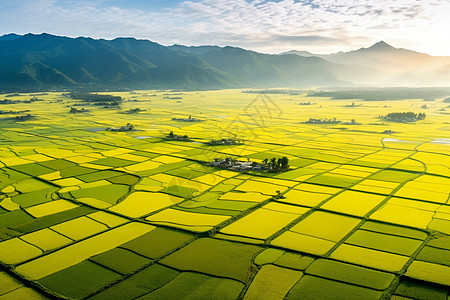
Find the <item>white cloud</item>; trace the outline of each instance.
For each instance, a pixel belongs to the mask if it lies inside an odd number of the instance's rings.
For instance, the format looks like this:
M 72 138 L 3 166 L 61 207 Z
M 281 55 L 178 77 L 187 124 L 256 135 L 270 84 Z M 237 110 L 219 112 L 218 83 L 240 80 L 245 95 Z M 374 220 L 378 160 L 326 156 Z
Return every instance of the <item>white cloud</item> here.
M 157 12 L 108 6 L 101 0 L 27 0 L 15 1 L 3 0 L 0 6 L 0 27 L 7 32 L 47 32 L 72 36 L 82 35 L 95 37 L 112 38 L 119 36 L 133 36 L 150 39 L 165 44 L 179 43 L 190 44 L 211 44 L 239 46 L 267 52 L 276 52 L 293 49 L 323 52 L 346 50 L 368 45 L 382 39 L 396 46 L 407 47 L 437 54 L 441 51 L 450 55 L 450 40 L 448 33 L 450 15 L 450 4 L 448 0 L 398 0 L 394 1 L 376 0 L 283 0 L 277 1 L 247 0 L 207 0 L 185 1 L 172 8 Z

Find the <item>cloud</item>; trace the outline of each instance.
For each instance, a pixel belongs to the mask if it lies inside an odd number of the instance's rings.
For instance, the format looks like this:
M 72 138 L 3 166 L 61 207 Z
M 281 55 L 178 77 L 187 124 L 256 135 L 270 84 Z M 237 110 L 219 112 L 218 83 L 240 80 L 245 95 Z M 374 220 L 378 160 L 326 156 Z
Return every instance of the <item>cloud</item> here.
M 124 7 L 122 1 L 90 0 L 3 0 L 0 5 L 0 27 L 7 32 L 45 32 L 73 36 L 83 35 L 100 38 L 113 38 L 119 36 L 132 36 L 148 39 L 165 44 L 181 43 L 192 45 L 207 44 L 230 45 L 268 52 L 279 52 L 292 49 L 326 52 L 353 49 L 383 39 L 402 47 L 418 46 L 431 47 L 438 44 L 450 45 L 450 41 L 445 32 L 449 25 L 450 4 L 448 0 L 398 0 L 394 1 L 376 0 L 284 0 L 273 1 L 253 0 L 196 0 L 173 2 L 173 6 L 163 9 L 151 9 L 148 4 L 139 8 Z
M 300 36 L 296 35 L 275 35 L 271 37 L 273 41 L 285 41 L 294 42 L 309 43 L 318 44 L 316 43 L 325 44 L 330 44 L 332 41 L 333 43 L 337 41 L 337 39 L 329 37 L 326 37 L 314 35 L 304 35 Z

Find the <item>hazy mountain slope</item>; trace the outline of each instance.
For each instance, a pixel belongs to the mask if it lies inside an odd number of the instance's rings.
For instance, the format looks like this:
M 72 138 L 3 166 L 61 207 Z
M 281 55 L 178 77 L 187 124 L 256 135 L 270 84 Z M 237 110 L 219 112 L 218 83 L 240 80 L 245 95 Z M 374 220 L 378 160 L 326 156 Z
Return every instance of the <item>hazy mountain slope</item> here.
M 381 41 L 368 48 L 362 48 L 354 51 L 337 53 L 328 55 L 321 55 L 321 57 L 333 62 L 347 64 L 355 64 L 368 67 L 373 67 L 394 69 L 414 66 L 415 67 L 424 65 L 434 60 L 434 57 L 427 54 L 420 53 L 413 51 L 394 47 L 382 41 Z
M 206 53 L 210 51 L 222 49 L 218 46 L 211 46 L 207 45 L 203 46 L 187 46 L 175 44 L 167 47 L 171 50 L 179 51 L 183 52 L 197 55 L 201 55 Z
M 153 73 L 152 80 L 160 84 L 164 84 L 164 82 L 171 82 L 172 84 L 183 85 L 183 88 L 189 88 L 189 86 L 197 85 L 200 87 L 229 87 L 234 86 L 238 83 L 233 78 L 224 72 L 215 68 L 199 58 L 198 56 L 188 53 L 175 51 L 169 48 L 147 40 L 138 40 L 131 38 L 118 38 L 108 42 L 114 47 L 146 60 L 157 66 L 157 71 Z
M 299 56 L 309 57 L 314 56 L 319 57 L 320 55 L 312 53 L 308 51 L 291 50 L 286 52 L 280 53 L 280 55 L 290 54 L 301 55 Z
M 223 70 L 243 83 L 250 85 L 279 86 L 296 86 L 330 84 L 350 84 L 339 79 L 333 71 L 336 67 L 332 64 L 322 59 L 315 57 L 303 57 L 295 55 L 268 55 L 233 47 L 226 47 L 216 50 L 210 51 L 200 56 L 204 60 L 218 69 Z
M 404 85 L 408 86 L 421 85 L 428 85 L 432 86 L 447 85 L 450 79 L 450 73 L 445 72 L 445 66 L 450 64 L 450 57 L 436 57 L 426 54 L 400 48 L 396 48 L 382 41 L 381 41 L 369 47 L 347 52 L 342 52 L 326 55 L 315 54 L 315 55 L 331 62 L 345 65 L 349 67 L 356 66 L 360 69 L 365 67 L 368 71 L 362 77 L 356 72 L 345 72 L 344 78 L 358 84 L 395 85 Z M 294 50 L 290 53 L 296 53 Z

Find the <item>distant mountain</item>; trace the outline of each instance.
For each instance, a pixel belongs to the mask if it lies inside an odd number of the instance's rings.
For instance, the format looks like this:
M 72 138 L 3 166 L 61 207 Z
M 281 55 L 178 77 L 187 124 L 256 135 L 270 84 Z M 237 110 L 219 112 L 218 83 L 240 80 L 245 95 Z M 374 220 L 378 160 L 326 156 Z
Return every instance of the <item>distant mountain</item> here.
M 134 38 L 117 38 L 113 40 L 95 39 L 83 37 L 72 38 L 47 34 L 9 34 L 0 37 L 0 91 L 16 91 L 60 89 L 155 89 L 165 88 L 188 89 L 205 89 L 255 87 L 279 87 L 348 86 L 356 84 L 375 85 L 399 85 L 410 86 L 415 85 L 446 86 L 450 81 L 450 57 L 435 57 L 425 54 L 393 47 L 384 42 L 377 43 L 370 47 L 348 52 L 343 52 L 327 55 L 317 55 L 302 51 L 293 51 L 278 55 L 269 55 L 234 47 L 172 45 L 168 47 L 146 40 L 138 40 Z
M 9 41 L 14 40 L 21 37 L 22 36 L 17 34 L 11 33 L 10 34 L 6 34 L 2 36 L 0 36 L 0 41 Z
M 403 67 L 412 64 L 416 66 L 425 64 L 435 59 L 430 55 L 400 48 L 396 48 L 382 41 L 381 41 L 368 48 L 362 48 L 354 51 L 337 53 L 328 55 L 321 55 L 321 57 L 333 62 L 348 64 L 356 64 L 371 67 L 388 67 L 392 68 L 394 63 L 394 67 Z
M 237 79 L 241 83 L 247 86 L 262 85 L 267 87 L 278 86 L 297 86 L 324 85 L 351 85 L 351 83 L 339 79 L 336 65 L 317 57 L 304 57 L 296 55 L 269 55 L 234 47 L 225 47 L 217 50 L 210 51 L 200 56 L 204 60 L 216 68 L 224 71 Z
M 299 55 L 302 56 L 306 57 L 317 56 L 317 57 L 321 55 L 317 54 L 314 54 L 310 52 L 306 51 L 290 50 L 292 51 L 288 51 L 286 52 L 280 53 L 280 55 L 291 54 Z
M 447 86 L 450 81 L 450 57 L 436 57 L 421 53 L 401 48 L 396 48 L 381 40 L 370 47 L 347 52 L 342 52 L 326 55 L 315 55 L 328 61 L 349 66 L 357 66 L 371 70 L 363 77 L 353 76 L 349 74 L 344 78 L 358 84 L 394 85 L 415 86 L 413 85 L 430 86 Z

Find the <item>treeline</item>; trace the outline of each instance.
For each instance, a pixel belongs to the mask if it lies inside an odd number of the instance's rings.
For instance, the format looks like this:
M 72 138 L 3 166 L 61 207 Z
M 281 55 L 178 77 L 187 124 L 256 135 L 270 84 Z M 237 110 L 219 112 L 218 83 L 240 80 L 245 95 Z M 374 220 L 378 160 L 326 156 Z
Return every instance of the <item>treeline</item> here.
M 219 145 L 243 145 L 244 143 L 245 142 L 241 139 L 227 138 L 222 138 L 224 139 L 219 139 L 217 140 L 213 139 L 208 142 L 208 145 L 216 146 Z
M 426 114 L 424 113 L 404 112 L 397 112 L 395 113 L 390 113 L 385 116 L 381 116 L 383 119 L 394 122 L 414 122 L 420 120 L 422 120 L 426 118 Z
M 266 89 L 262 90 L 243 90 L 242 93 L 259 94 L 280 94 L 297 95 L 304 94 L 305 92 L 305 91 L 289 89 Z
M 67 96 L 73 99 L 82 100 L 88 102 L 94 102 L 98 103 L 101 102 L 106 104 L 107 103 L 120 103 L 123 101 L 122 97 L 105 94 L 96 94 L 84 92 L 73 92 L 65 94 L 62 95 Z
M 379 88 L 381 89 L 365 90 L 358 90 L 336 91 L 320 91 L 308 93 L 307 97 L 328 97 L 337 100 L 360 99 L 367 101 L 380 101 L 393 100 L 416 99 L 433 100 L 448 95 L 449 91 L 444 89 L 440 90 L 436 89 L 418 88 Z

